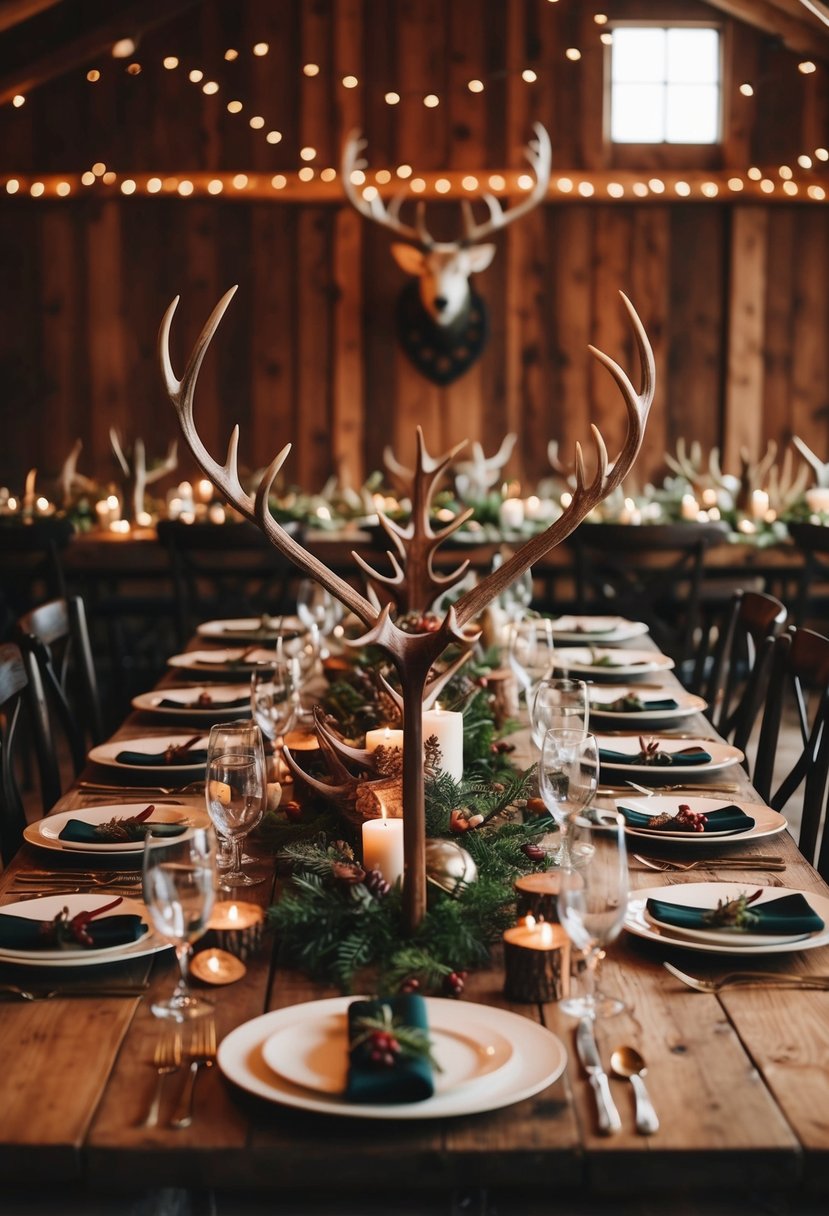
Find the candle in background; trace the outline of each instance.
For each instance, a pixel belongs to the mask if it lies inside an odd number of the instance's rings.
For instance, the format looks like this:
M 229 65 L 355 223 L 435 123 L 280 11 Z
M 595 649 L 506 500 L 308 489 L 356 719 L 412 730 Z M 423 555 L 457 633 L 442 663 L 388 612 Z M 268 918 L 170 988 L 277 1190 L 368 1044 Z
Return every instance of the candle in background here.
M 829 488 L 821 487 L 814 487 L 807 490 L 805 494 L 807 504 L 812 512 L 829 513 Z
M 441 769 L 447 773 L 458 783 L 463 777 L 463 715 L 459 712 L 442 710 L 439 705 L 433 710 L 423 712 L 423 733 L 424 745 L 431 736 L 436 736 L 441 752 Z
M 190 966 L 190 971 L 196 978 L 205 983 L 216 985 L 230 984 L 242 978 L 246 973 L 245 964 L 238 958 L 224 950 L 212 948 L 201 951 L 192 958 Z
M 366 871 L 377 869 L 386 881 L 393 886 L 403 875 L 404 865 L 403 819 L 383 818 L 368 820 L 362 825 L 363 866 Z
M 512 531 L 520 529 L 524 522 L 525 511 L 523 501 L 519 498 L 507 498 L 502 503 L 499 509 L 499 521 L 501 528 L 507 531 Z
M 365 749 L 372 754 L 378 747 L 391 748 L 403 751 L 404 730 L 385 727 L 367 731 L 365 738 Z
M 503 935 L 505 975 L 505 993 L 510 1000 L 524 1003 L 559 1000 L 569 992 L 570 948 L 568 936 L 560 925 L 543 921 L 537 922 L 533 916 L 527 916 L 516 926 L 505 931 Z
M 197 484 L 196 490 L 198 501 L 203 504 L 209 504 L 212 500 L 214 491 L 212 482 L 206 479 L 200 479 Z
M 769 508 L 769 497 L 767 493 L 761 490 L 753 490 L 751 497 L 751 516 L 756 520 L 764 520 Z
M 265 928 L 265 912 L 261 906 L 249 902 L 235 901 L 219 901 L 214 906 L 207 927 L 217 945 L 222 952 L 228 952 L 237 958 L 246 959 L 256 950 L 261 943 Z
M 699 504 L 693 494 L 683 494 L 681 502 L 681 518 L 688 521 L 697 521 L 699 512 Z
M 220 525 L 226 523 L 226 512 L 224 508 L 221 504 L 215 503 L 208 508 L 208 518 L 211 523 Z

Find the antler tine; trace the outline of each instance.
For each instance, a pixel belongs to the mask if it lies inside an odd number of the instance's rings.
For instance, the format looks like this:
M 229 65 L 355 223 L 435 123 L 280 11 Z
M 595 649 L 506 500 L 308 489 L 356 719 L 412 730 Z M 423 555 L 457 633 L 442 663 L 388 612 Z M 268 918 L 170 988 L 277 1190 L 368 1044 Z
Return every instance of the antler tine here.
M 525 148 L 525 155 L 535 175 L 536 180 L 534 186 L 519 203 L 505 211 L 497 200 L 493 199 L 495 206 L 489 201 L 491 196 L 485 196 L 490 212 L 489 220 L 467 229 L 466 239 L 467 243 L 478 242 L 483 238 L 515 221 L 539 204 L 544 198 L 547 192 L 552 164 L 552 151 L 549 135 L 541 123 L 536 122 L 532 125 L 536 138 L 530 140 Z
M 641 367 L 642 386 L 638 395 L 626 374 L 614 360 L 594 347 L 589 348 L 615 379 L 625 402 L 628 420 L 627 435 L 619 456 L 609 468 L 606 446 L 597 427 L 591 427 L 597 458 L 597 470 L 593 481 L 587 486 L 581 446 L 576 446 L 576 485 L 570 505 L 550 527 L 530 540 L 509 559 L 479 582 L 477 586 L 461 597 L 454 607 L 457 623 L 460 627 L 482 611 L 484 607 L 555 546 L 563 541 L 607 494 L 621 484 L 638 455 L 655 389 L 655 365 L 653 353 L 643 326 L 629 299 L 619 292 L 634 328 Z
M 390 445 L 385 445 L 383 452 L 383 461 L 389 471 L 403 481 L 408 482 L 412 480 L 413 476 L 413 471 L 398 461 Z
M 129 476 L 129 464 L 122 447 L 117 429 L 113 426 L 109 430 L 110 443 L 117 460 L 124 474 Z
M 348 136 L 344 145 L 341 166 L 341 176 L 346 197 L 360 214 L 388 229 L 407 240 L 416 242 L 420 240 L 419 234 L 415 229 L 401 221 L 398 214 L 400 203 L 395 207 L 386 208 L 379 194 L 375 194 L 370 202 L 355 187 L 350 176 L 355 169 L 364 167 L 366 163 L 359 155 L 367 146 L 367 141 L 358 130 L 353 130 Z
M 372 582 L 379 583 L 390 588 L 397 588 L 404 584 L 405 575 L 396 557 L 391 551 L 387 549 L 386 554 L 392 566 L 393 575 L 386 575 L 379 572 L 365 559 L 353 550 L 351 554 L 354 561 Z

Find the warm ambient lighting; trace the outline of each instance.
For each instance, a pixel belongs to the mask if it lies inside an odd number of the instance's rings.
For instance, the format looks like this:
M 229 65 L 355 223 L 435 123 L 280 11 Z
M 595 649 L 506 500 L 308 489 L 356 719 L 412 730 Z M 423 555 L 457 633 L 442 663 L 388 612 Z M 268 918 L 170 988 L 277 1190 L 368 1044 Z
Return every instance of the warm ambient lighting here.
M 219 84 L 215 81 L 207 81 L 203 86 L 203 92 L 207 95 L 215 95 L 219 90 Z
M 118 59 L 124 59 L 128 58 L 134 54 L 136 50 L 136 44 L 133 38 L 128 37 L 124 37 L 117 40 L 113 45 L 111 51 L 112 57 Z
M 287 178 L 281 174 L 276 174 L 271 180 L 272 187 L 277 190 L 284 189 L 287 184 Z
M 45 188 L 44 183 L 37 181 L 30 186 L 30 194 L 34 197 L 38 197 L 44 194 Z
M 101 72 L 97 69 L 90 69 L 86 75 L 86 79 L 90 82 L 98 82 L 101 77 Z
M 748 82 L 743 82 L 739 87 L 739 92 L 746 97 L 752 97 L 754 94 L 754 87 Z
M 107 170 L 103 175 L 101 181 L 108 185 L 113 184 L 115 181 L 117 176 L 115 172 L 111 170 Z
M 223 190 L 223 184 L 221 180 L 217 179 L 212 179 L 208 182 L 207 189 L 209 194 L 214 195 L 220 194 Z
M 308 162 L 314 160 L 316 157 L 317 153 L 316 149 L 310 146 L 305 146 L 300 151 L 300 158 L 304 161 Z
M 160 178 L 156 177 L 153 177 L 147 180 L 147 191 L 154 194 L 160 192 L 162 188 L 162 182 Z
M 20 184 L 17 179 L 10 179 L 6 184 L 6 190 L 8 194 L 14 194 L 18 192 Z
M 277 130 L 271 130 L 266 135 L 266 142 L 272 145 L 278 144 L 282 140 L 283 136 L 281 132 Z
M 397 167 L 396 171 L 396 175 L 403 180 L 410 178 L 413 172 L 412 166 L 404 163 Z
M 300 181 L 312 181 L 315 175 L 312 167 L 306 166 L 299 170 L 297 176 Z
M 385 93 L 385 100 L 388 105 L 397 105 L 400 101 L 400 95 L 394 91 L 390 91 Z
M 179 65 L 179 59 L 175 56 L 166 56 L 162 62 L 164 68 L 168 70 L 175 70 Z
M 788 165 L 780 165 L 778 172 L 780 177 L 785 180 L 791 180 L 793 176 L 793 171 Z
M 263 128 L 265 124 L 265 120 L 263 116 L 255 115 L 250 118 L 249 124 L 252 129 L 258 130 Z
M 342 78 L 342 86 L 348 89 L 353 89 L 357 87 L 359 83 L 358 78 L 353 75 L 347 75 Z
M 248 186 L 249 180 L 247 174 L 236 174 L 232 179 L 232 184 L 234 188 L 240 190 L 244 189 Z
M 813 165 L 812 157 L 803 154 L 797 157 L 798 166 L 804 169 L 811 169 Z
M 421 193 L 425 191 L 426 185 L 424 179 L 418 177 L 411 179 L 410 188 L 414 193 Z
M 469 91 L 476 94 L 484 91 L 484 83 L 478 79 L 473 79 L 468 82 L 467 87 Z
M 243 103 L 238 100 L 231 100 L 227 105 L 228 112 L 235 114 L 241 112 L 243 108 Z
M 12 100 L 12 105 L 16 108 L 22 107 L 25 103 L 25 96 L 21 94 L 16 94 Z
M 388 184 L 391 180 L 391 174 L 389 170 L 382 169 L 376 172 L 375 177 L 377 183 L 381 185 Z M 334 170 L 324 170 L 321 176 L 323 180 L 332 180 L 335 175 Z M 331 178 L 325 177 L 328 172 L 331 172 L 332 176 Z
M 200 83 L 204 76 L 204 72 L 199 69 L 192 69 L 187 76 L 191 83 Z
M 228 48 L 225 52 L 224 59 L 229 62 L 234 61 L 238 58 L 239 53 L 237 49 L 232 48 Z
M 815 62 L 808 60 L 799 62 L 798 69 L 802 74 L 806 75 L 814 73 L 817 70 Z
M 84 186 L 89 186 L 93 185 L 96 179 L 94 173 L 90 171 L 85 171 L 81 177 L 81 181 Z
M 437 193 L 442 194 L 450 192 L 451 188 L 451 184 L 449 180 L 444 178 L 440 178 L 435 181 L 434 186 Z
M 180 181 L 177 188 L 179 195 L 186 197 L 192 194 L 194 189 L 193 183 L 187 179 Z
M 762 173 L 760 169 L 756 167 L 750 167 L 747 171 L 747 176 L 750 180 L 755 181 L 759 181 L 762 177 Z
M 316 77 L 320 71 L 319 65 L 312 63 L 308 63 L 303 66 L 303 74 L 307 77 Z
M 690 195 L 691 191 L 690 185 L 684 181 L 677 181 L 674 187 L 675 193 L 681 197 L 686 197 Z
M 121 190 L 123 194 L 130 195 L 134 193 L 136 189 L 136 182 L 132 179 L 125 179 L 121 184 Z
M 478 189 L 479 183 L 476 177 L 469 175 L 462 178 L 462 188 L 469 191 L 474 191 Z
M 502 175 L 494 174 L 489 177 L 488 182 L 491 189 L 497 191 L 503 191 L 506 187 L 506 180 Z
M 570 62 L 578 62 L 582 57 L 581 51 L 575 47 L 566 48 L 565 56 Z
M 428 108 L 434 108 L 440 105 L 438 96 L 434 94 L 428 94 L 423 99 L 423 104 Z
M 531 69 L 526 69 L 521 72 L 522 80 L 528 83 L 532 83 L 537 81 L 537 73 Z
M 253 54 L 258 57 L 262 57 L 267 55 L 269 51 L 269 44 L 265 41 L 256 43 L 253 47 Z

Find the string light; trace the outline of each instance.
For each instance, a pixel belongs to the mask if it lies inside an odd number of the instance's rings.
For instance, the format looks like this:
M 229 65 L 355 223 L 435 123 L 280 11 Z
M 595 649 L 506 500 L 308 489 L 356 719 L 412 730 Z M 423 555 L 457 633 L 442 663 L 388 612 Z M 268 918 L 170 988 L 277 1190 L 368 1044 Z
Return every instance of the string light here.
M 774 182 L 769 179 L 765 178 L 760 181 L 760 189 L 765 193 L 772 193 L 774 190 Z
M 414 193 L 421 193 L 425 191 L 426 185 L 425 181 L 419 177 L 411 179 L 410 188 Z
M 114 183 L 117 176 L 115 172 L 111 170 L 107 170 L 102 176 L 102 180 L 104 184 L 110 185 Z
M 327 167 L 320 172 L 320 179 L 325 182 L 335 181 L 337 175 L 335 168 Z M 382 171 L 377 174 L 377 180 L 380 181 L 382 173 L 386 175 L 383 180 L 386 181 L 390 180 L 391 174 L 387 171 Z
M 204 76 L 203 71 L 199 69 L 192 69 L 187 76 L 191 83 L 200 83 Z
M 262 129 L 265 125 L 265 121 L 264 117 L 257 115 L 250 117 L 249 124 L 251 128 L 257 130 Z
M 719 192 L 719 188 L 716 182 L 710 181 L 705 181 L 701 187 L 701 191 L 705 197 L 712 198 L 717 196 Z
M 778 171 L 780 178 L 786 180 L 791 180 L 793 176 L 793 171 L 788 165 L 781 165 Z
M 435 181 L 434 187 L 437 193 L 442 194 L 450 192 L 451 188 L 451 184 L 449 180 L 445 178 L 440 178 Z
M 147 182 L 147 192 L 154 194 L 160 192 L 162 188 L 162 182 L 160 178 L 156 177 L 151 177 Z
M 579 183 L 578 190 L 579 194 L 583 197 L 591 197 L 594 193 L 594 187 L 592 183 L 584 181 Z
M 812 157 L 803 154 L 797 157 L 798 166 L 804 169 L 811 169 L 813 165 Z
M 472 79 L 467 84 L 467 90 L 475 95 L 484 91 L 484 83 L 478 79 Z
M 603 13 L 595 13 L 593 19 L 595 24 L 599 25 L 603 25 L 607 24 L 608 20 L 608 16 Z
M 397 105 L 400 101 L 400 95 L 396 92 L 390 91 L 385 93 L 384 101 L 389 105 Z
M 688 197 L 691 192 L 691 187 L 686 181 L 680 180 L 675 183 L 674 188 L 676 194 L 681 197 Z
M 643 182 L 637 182 L 633 182 L 632 189 L 633 194 L 638 197 L 646 197 L 649 193 L 647 185 Z
M 432 94 L 427 94 L 423 99 L 423 104 L 428 108 L 435 108 L 440 104 L 438 95 Z
M 222 193 L 224 187 L 223 182 L 219 179 L 213 179 L 208 182 L 207 189 L 209 194 L 214 195 Z
M 284 189 L 287 184 L 287 179 L 283 174 L 278 174 L 271 178 L 271 184 L 274 189 Z
M 237 58 L 238 60 L 239 52 L 234 48 L 228 48 L 224 54 L 224 59 L 229 62 L 235 61 Z
M 248 186 L 249 180 L 248 175 L 240 173 L 235 175 L 232 180 L 233 187 L 238 190 L 243 190 Z
M 815 149 L 815 157 L 819 160 L 823 162 L 829 160 L 829 150 L 820 146 L 819 148 Z
M 746 81 L 740 84 L 739 91 L 743 96 L 748 97 L 754 96 L 754 89 L 751 83 Z
M 743 190 L 744 184 L 741 178 L 735 177 L 728 178 L 728 187 L 731 191 L 738 192 Z
M 84 186 L 90 186 L 94 184 L 96 179 L 95 174 L 90 171 L 85 171 L 81 177 L 81 181 Z
M 267 132 L 266 137 L 267 144 L 275 145 L 282 141 L 283 137 L 282 133 L 279 131 L 274 129 Z
M 412 166 L 404 163 L 398 166 L 396 170 L 396 174 L 400 179 L 405 180 L 411 177 L 413 172 Z
M 219 90 L 219 84 L 215 81 L 206 81 L 202 90 L 206 95 L 215 95 Z
M 571 193 L 573 189 L 573 183 L 571 179 L 566 177 L 557 178 L 556 187 L 561 193 Z
M 190 196 L 193 193 L 194 187 L 192 182 L 185 179 L 178 183 L 177 189 L 179 194 L 184 197 Z
M 15 94 L 12 100 L 12 105 L 16 108 L 22 107 L 25 103 L 26 99 L 24 95 L 20 94 Z
M 807 75 L 816 72 L 816 64 L 810 60 L 805 60 L 798 63 L 798 69 L 802 74 Z
M 45 191 L 44 183 L 35 180 L 30 187 L 30 194 L 34 197 L 38 197 L 43 195 Z
M 473 191 L 477 190 L 479 185 L 477 177 L 467 175 L 462 180 L 461 184 L 464 190 Z
M 319 65 L 312 63 L 308 63 L 303 66 L 303 74 L 307 77 L 311 78 L 319 75 L 320 69 Z
M 651 192 L 658 194 L 665 192 L 665 184 L 661 179 L 653 178 L 648 181 L 648 186 Z
M 533 83 L 537 81 L 537 73 L 531 69 L 524 69 L 521 73 L 521 79 L 527 83 Z
M 131 62 L 127 67 L 126 72 L 131 76 L 136 76 L 140 74 L 142 70 L 141 64 L 137 62 Z
M 263 57 L 267 55 L 269 51 L 269 44 L 265 41 L 254 44 L 252 49 L 254 56 Z
M 305 146 L 300 151 L 300 157 L 302 160 L 307 162 L 315 159 L 317 154 L 316 149 L 310 146 Z
M 610 197 L 617 198 L 623 197 L 624 193 L 624 187 L 621 183 L 611 182 L 607 186 L 607 192 Z
M 357 87 L 359 83 L 359 81 L 357 77 L 353 75 L 347 75 L 342 78 L 342 86 L 348 89 L 353 89 Z
M 816 185 L 809 185 L 807 192 L 809 197 L 818 201 L 823 201 L 826 197 L 826 192 L 823 187 Z
M 122 181 L 120 186 L 122 194 L 129 195 L 135 193 L 136 189 L 136 182 L 132 179 L 127 178 Z
M 570 62 L 578 62 L 582 57 L 581 51 L 578 48 L 570 47 L 565 50 L 565 56 Z
M 243 108 L 243 103 L 239 100 L 231 100 L 226 107 L 228 112 L 233 114 L 240 113 Z
M 106 171 L 106 167 L 104 163 L 99 161 L 94 163 L 92 166 L 92 173 L 97 177 L 102 177 Z
M 5 187 L 8 194 L 12 195 L 17 193 L 20 187 L 20 182 L 16 179 L 13 178 L 8 180 Z
M 312 181 L 315 175 L 312 167 L 306 166 L 299 170 L 297 175 L 299 180 L 305 182 Z
M 128 58 L 134 54 L 136 50 L 136 43 L 132 38 L 128 37 L 117 39 L 111 49 L 112 57 L 118 59 L 124 59 Z
M 527 174 L 520 174 L 517 180 L 518 189 L 527 190 L 531 189 L 534 184 L 535 180 L 534 178 Z
M 747 171 L 747 177 L 753 181 L 760 181 L 762 177 L 762 171 L 757 167 L 752 166 Z
M 497 192 L 503 191 L 506 187 L 506 180 L 501 174 L 492 174 L 488 180 L 488 184 L 491 189 Z
M 375 186 L 369 185 L 362 192 L 363 199 L 370 202 L 379 197 L 379 192 Z
M 607 45 L 612 45 L 613 38 L 612 33 L 608 32 L 600 34 L 600 40 L 602 44 Z
M 175 70 L 179 65 L 179 59 L 175 56 L 166 56 L 162 62 L 164 68 L 168 70 Z
M 87 72 L 86 77 L 87 81 L 94 83 L 99 81 L 101 77 L 101 72 L 97 69 L 91 69 Z

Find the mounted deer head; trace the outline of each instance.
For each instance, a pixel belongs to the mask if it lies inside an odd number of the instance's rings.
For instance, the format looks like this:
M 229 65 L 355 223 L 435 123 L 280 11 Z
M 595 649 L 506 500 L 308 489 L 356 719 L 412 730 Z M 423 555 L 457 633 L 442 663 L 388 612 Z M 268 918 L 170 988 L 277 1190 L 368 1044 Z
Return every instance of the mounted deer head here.
M 462 200 L 464 235 L 455 241 L 439 242 L 432 237 L 425 224 L 425 204 L 421 200 L 416 205 L 414 226 L 403 222 L 399 216 L 405 194 L 394 195 L 387 208 L 376 190 L 369 199 L 354 184 L 351 174 L 367 165 L 361 154 L 368 144 L 358 131 L 351 132 L 344 146 L 341 170 L 346 197 L 361 214 L 403 240 L 392 244 L 392 253 L 401 269 L 416 281 L 401 296 L 398 312 L 399 335 L 407 354 L 422 373 L 441 385 L 458 378 L 477 358 L 486 340 L 487 316 L 484 302 L 470 286 L 470 276 L 488 268 L 496 249 L 487 239 L 536 207 L 546 195 L 551 169 L 551 144 L 546 130 L 539 122 L 524 152 L 534 172 L 534 186 L 520 202 L 506 212 L 497 198 L 487 192 L 481 196 L 489 211 L 488 220 L 476 224 L 469 199 Z
M 442 676 L 433 669 L 438 659 L 452 643 L 468 649 L 478 636 L 472 624 L 486 606 L 550 550 L 563 541 L 594 508 L 626 478 L 639 452 L 655 388 L 654 356 L 643 327 L 627 297 L 622 297 L 635 333 L 641 368 L 642 386 L 638 393 L 621 367 L 603 352 L 589 348 L 614 378 L 625 402 L 628 429 L 621 452 L 611 465 L 600 431 L 592 426 L 597 467 L 589 480 L 581 448 L 576 444 L 575 485 L 571 502 L 558 519 L 458 599 L 435 630 L 411 633 L 396 623 L 389 602 L 382 609 L 326 566 L 285 531 L 274 518 L 269 507 L 269 491 L 291 448 L 287 444 L 270 463 L 254 496 L 243 490 L 238 473 L 239 426 L 234 427 L 223 464 L 217 461 L 203 444 L 194 420 L 194 396 L 198 374 L 210 342 L 236 290 L 235 286 L 220 300 L 198 338 L 181 380 L 173 372 L 169 349 L 170 329 L 179 298 L 168 308 L 160 328 L 159 347 L 164 383 L 191 453 L 206 476 L 244 517 L 256 523 L 275 547 L 307 575 L 317 580 L 364 624 L 367 632 L 355 645 L 377 645 L 386 652 L 399 674 L 402 690 L 404 729 L 403 787 L 404 791 L 404 910 L 408 928 L 413 931 L 424 916 L 426 902 L 422 705 Z M 394 574 L 384 577 L 354 555 L 371 582 L 386 586 L 398 603 L 431 593 L 432 588 L 456 586 L 466 570 L 463 564 L 448 577 L 435 574 L 430 560 L 436 546 L 458 526 L 458 517 L 436 538 L 424 522 L 434 484 L 456 452 L 431 459 L 419 434 L 412 521 L 405 531 L 380 514 L 380 521 L 397 553 L 389 554 Z

